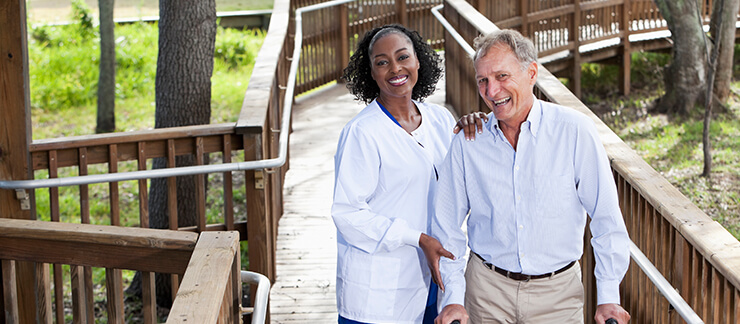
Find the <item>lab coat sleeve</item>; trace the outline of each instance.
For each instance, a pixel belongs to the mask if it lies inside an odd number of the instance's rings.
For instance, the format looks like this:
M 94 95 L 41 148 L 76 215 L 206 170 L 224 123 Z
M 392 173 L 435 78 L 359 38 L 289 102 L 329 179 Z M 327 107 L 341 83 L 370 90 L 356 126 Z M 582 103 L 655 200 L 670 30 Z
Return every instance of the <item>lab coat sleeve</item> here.
M 333 202 L 331 210 L 333 220 L 339 232 L 348 244 L 368 253 L 373 253 L 377 251 L 391 251 L 406 245 L 418 246 L 419 239 L 422 232 L 411 228 L 405 220 L 400 218 L 392 218 L 379 214 L 370 208 L 368 203 L 373 197 L 379 182 L 380 159 L 378 144 L 369 133 L 373 130 L 365 130 L 356 125 L 349 124 L 341 133 L 335 157 L 335 182 Z

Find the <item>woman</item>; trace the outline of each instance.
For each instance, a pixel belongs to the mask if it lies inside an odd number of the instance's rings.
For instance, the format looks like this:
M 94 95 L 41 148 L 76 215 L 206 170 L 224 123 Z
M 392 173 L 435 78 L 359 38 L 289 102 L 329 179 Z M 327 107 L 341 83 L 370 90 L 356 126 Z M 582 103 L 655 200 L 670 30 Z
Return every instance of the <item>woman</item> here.
M 429 233 L 431 209 L 437 178 L 436 166 L 444 159 L 453 135 L 454 118 L 447 109 L 420 101 L 432 94 L 442 74 L 441 59 L 417 33 L 399 25 L 388 25 L 369 31 L 360 42 L 343 76 L 351 93 L 368 105 L 342 129 L 335 157 L 335 183 L 332 216 L 338 230 L 337 301 L 340 323 L 432 323 L 437 314 L 436 293 L 422 248 L 436 250 L 448 257 L 452 257 L 435 239 L 424 233 Z

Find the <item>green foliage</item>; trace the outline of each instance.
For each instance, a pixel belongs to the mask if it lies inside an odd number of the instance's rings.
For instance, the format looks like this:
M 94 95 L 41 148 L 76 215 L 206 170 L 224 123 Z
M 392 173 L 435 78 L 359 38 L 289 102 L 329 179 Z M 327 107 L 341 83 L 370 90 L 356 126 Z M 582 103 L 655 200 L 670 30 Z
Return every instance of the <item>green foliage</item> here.
M 258 29 L 252 30 L 243 30 L 219 28 L 217 33 L 214 59 L 223 61 L 228 69 L 236 69 L 237 67 L 251 65 L 254 63 L 257 53 L 254 49 L 259 49 L 261 45 L 261 41 L 265 36 L 265 32 Z M 254 37 L 244 37 L 250 35 Z
M 32 112 L 34 121 L 33 138 L 50 138 L 64 136 L 94 134 L 96 109 L 99 60 L 99 37 L 87 41 L 75 25 L 29 27 L 29 62 Z M 116 119 L 117 131 L 130 131 L 150 128 L 154 126 L 156 68 L 158 41 L 157 24 L 137 23 L 116 26 Z M 212 80 L 212 123 L 235 122 L 242 104 L 254 61 L 265 35 L 262 31 L 219 28 L 216 40 L 217 50 L 214 54 L 214 70 Z

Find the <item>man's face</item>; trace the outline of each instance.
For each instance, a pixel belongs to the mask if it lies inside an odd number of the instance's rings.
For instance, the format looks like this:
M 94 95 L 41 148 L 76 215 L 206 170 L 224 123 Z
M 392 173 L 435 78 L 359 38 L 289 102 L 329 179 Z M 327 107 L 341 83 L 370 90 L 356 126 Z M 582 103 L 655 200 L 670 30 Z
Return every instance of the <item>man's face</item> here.
M 476 78 L 480 95 L 499 121 L 509 126 L 517 126 L 525 121 L 533 103 L 533 88 L 537 78 L 537 62 L 532 62 L 526 69 L 522 69 L 521 65 L 512 50 L 504 44 L 498 44 L 491 47 L 486 54 L 475 62 Z

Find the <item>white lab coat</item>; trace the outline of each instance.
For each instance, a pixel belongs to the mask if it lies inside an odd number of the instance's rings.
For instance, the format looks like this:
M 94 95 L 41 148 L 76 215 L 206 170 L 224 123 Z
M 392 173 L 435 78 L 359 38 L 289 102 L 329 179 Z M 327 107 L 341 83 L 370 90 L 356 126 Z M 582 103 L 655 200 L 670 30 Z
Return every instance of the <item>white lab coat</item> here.
M 421 323 L 425 307 L 431 277 L 425 258 L 418 244 L 421 233 L 429 233 L 430 221 L 437 178 L 436 167 L 443 161 L 452 138 L 455 121 L 449 111 L 436 105 L 415 102 L 422 116 L 422 123 L 411 135 L 391 120 L 374 101 L 354 117 L 342 130 L 335 157 L 335 182 L 332 215 L 337 228 L 337 302 L 339 315 L 357 321 L 375 323 Z

